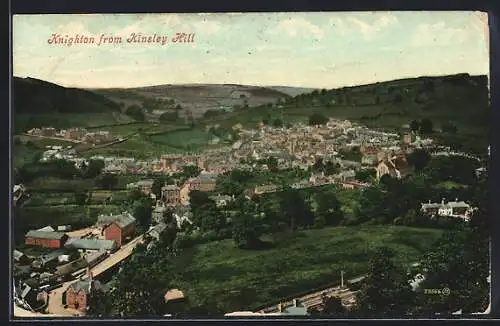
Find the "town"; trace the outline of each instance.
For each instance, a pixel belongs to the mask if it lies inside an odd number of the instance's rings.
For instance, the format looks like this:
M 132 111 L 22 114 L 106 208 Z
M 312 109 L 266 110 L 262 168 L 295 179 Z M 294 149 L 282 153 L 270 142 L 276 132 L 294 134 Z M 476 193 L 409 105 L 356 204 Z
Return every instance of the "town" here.
M 25 235 L 25 245 L 51 249 L 42 256 L 28 256 L 18 250 L 14 250 L 15 270 L 16 305 L 31 311 L 43 311 L 56 315 L 81 315 L 88 311 L 93 288 L 98 287 L 105 292 L 110 290 L 93 279 L 128 258 L 137 244 L 147 244 L 149 249 L 167 227 L 164 217 L 170 211 L 179 232 L 193 224 L 190 206 L 190 192 L 207 192 L 218 207 L 225 207 L 235 200 L 236 193 L 218 193 L 217 181 L 220 175 L 228 175 L 234 170 L 265 172 L 285 170 L 295 170 L 300 171 L 288 186 L 296 190 L 335 184 L 347 190 L 367 188 L 387 176 L 399 179 L 411 174 L 415 170 L 408 158 L 416 151 L 427 151 L 432 156 L 460 156 L 480 160 L 464 153 L 459 153 L 435 144 L 431 138 L 422 138 L 411 131 L 401 134 L 372 130 L 350 121 L 329 119 L 325 124 L 311 125 L 298 124 L 279 128 L 258 124 L 254 130 L 248 130 L 237 124 L 232 127 L 239 133 L 239 140 L 229 147 L 191 155 L 165 155 L 155 159 L 139 161 L 132 157 L 115 157 L 93 156 L 88 159 L 77 157 L 71 149 L 55 146 L 45 152 L 40 161 L 46 162 L 55 159 L 67 160 L 79 168 L 90 165 L 92 161 L 103 161 L 102 173 L 111 175 L 134 174 L 153 176 L 128 184 L 127 189 L 131 192 L 137 191 L 151 199 L 151 223 L 148 228 L 138 232 L 136 218 L 128 212 L 108 215 L 101 214 L 94 225 L 83 229 L 73 229 L 71 225 L 56 225 L 28 231 Z M 468 222 L 476 208 L 465 199 L 447 198 L 437 202 L 422 202 L 419 208 L 420 212 L 431 217 L 451 217 Z M 54 128 L 41 128 L 27 133 L 49 136 L 60 136 L 83 141 L 95 135 L 108 135 L 104 131 L 90 134 L 81 129 L 55 133 Z M 187 178 L 181 183 L 175 180 L 161 185 L 160 197 L 154 194 L 155 175 L 175 176 L 187 167 L 195 168 L 198 173 Z M 283 191 L 283 184 L 269 181 L 244 190 L 247 200 L 263 194 Z M 14 185 L 14 201 L 17 206 L 29 201 L 29 191 L 22 184 Z M 354 292 L 348 291 L 342 302 L 346 306 L 352 306 L 355 302 Z M 172 300 L 181 300 L 185 296 L 180 289 L 169 289 L 164 295 L 178 294 Z M 309 305 L 299 314 L 306 314 L 308 309 L 322 301 L 308 299 Z M 330 292 L 336 295 L 347 289 L 343 284 Z M 265 311 L 274 314 L 285 313 L 285 308 L 273 309 Z M 482 165 L 475 170 L 478 177 L 486 170 Z M 367 172 L 372 178 L 358 177 Z M 296 299 L 287 308 L 297 306 Z

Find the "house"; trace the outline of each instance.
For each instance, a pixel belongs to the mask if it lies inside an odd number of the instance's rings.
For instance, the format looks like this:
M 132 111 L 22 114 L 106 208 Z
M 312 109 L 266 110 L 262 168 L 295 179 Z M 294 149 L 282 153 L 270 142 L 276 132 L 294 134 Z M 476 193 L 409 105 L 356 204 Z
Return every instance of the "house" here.
M 26 265 L 30 263 L 30 259 L 23 253 L 17 250 L 14 250 L 13 253 L 13 258 L 15 262 L 21 265 Z
M 71 249 L 75 249 L 85 251 L 100 251 L 113 252 L 117 250 L 117 243 L 113 240 L 92 239 L 78 238 L 71 238 L 65 243 L 65 248 Z
M 220 194 L 216 196 L 210 196 L 209 198 L 214 201 L 217 207 L 223 207 L 228 205 L 233 199 L 233 197 L 226 195 L 220 195 Z
M 151 228 L 148 232 L 148 233 L 154 240 L 159 241 L 161 233 L 166 229 L 167 225 L 164 223 L 160 223 L 155 226 Z
M 86 312 L 89 307 L 89 303 L 92 296 L 95 295 L 96 291 L 102 291 L 104 287 L 102 285 L 99 281 L 93 279 L 92 275 L 89 271 L 89 277 L 84 280 L 80 280 L 70 285 L 66 291 L 63 297 L 63 304 L 66 304 L 69 308 L 78 310 L 82 312 Z
M 179 205 L 181 201 L 180 194 L 180 189 L 181 188 L 176 185 L 165 185 L 165 186 L 161 188 L 161 200 L 167 204 L 174 205 Z
M 399 179 L 405 177 L 406 175 L 411 174 L 413 170 L 409 165 L 406 157 L 402 156 L 393 156 L 395 157 L 385 159 L 379 162 L 376 168 L 376 176 L 378 181 L 385 175 L 389 175 L 394 178 L 398 178 Z
M 152 221 L 158 223 L 159 223 L 164 220 L 163 219 L 164 215 L 167 210 L 167 208 L 165 204 L 161 201 L 157 201 L 156 204 L 156 205 L 152 212 Z
M 149 179 L 147 180 L 143 180 L 139 181 L 135 184 L 137 188 L 147 195 L 151 194 L 152 188 L 154 181 L 155 180 Z
M 215 190 L 216 184 L 216 177 L 211 175 L 212 174 L 200 174 L 199 176 L 190 180 L 189 181 L 189 185 L 190 191 L 197 190 L 206 192 Z
M 425 214 L 430 216 L 453 217 L 458 217 L 468 221 L 474 209 L 468 204 L 463 201 L 458 202 L 457 198 L 455 201 L 445 203 L 444 199 L 439 203 L 431 203 L 431 201 L 428 203 L 421 203 L 421 212 Z
M 49 232 L 34 230 L 28 232 L 25 236 L 25 244 L 27 245 L 38 246 L 48 248 L 62 248 L 68 237 L 65 233 L 59 232 Z
M 99 221 L 97 222 L 103 226 L 102 232 L 106 240 L 114 240 L 120 248 L 126 241 L 131 239 L 135 235 L 136 220 L 133 216 L 128 213 L 124 213 L 120 215 L 101 216 Z

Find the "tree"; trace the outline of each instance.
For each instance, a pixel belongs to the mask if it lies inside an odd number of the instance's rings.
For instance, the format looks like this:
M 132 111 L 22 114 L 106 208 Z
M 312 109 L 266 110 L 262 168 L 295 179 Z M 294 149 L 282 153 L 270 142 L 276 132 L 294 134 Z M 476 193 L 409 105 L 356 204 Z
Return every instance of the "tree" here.
M 383 247 L 377 249 L 373 257 L 370 261 L 370 267 L 366 282 L 357 295 L 358 306 L 359 312 L 363 315 L 373 317 L 404 316 L 413 305 L 414 300 L 413 293 L 403 270 L 393 262 L 394 253 L 390 248 Z
M 278 118 L 274 120 L 273 125 L 274 127 L 279 128 L 283 127 L 283 121 L 280 119 Z
M 420 129 L 420 122 L 417 120 L 412 120 L 410 123 L 410 129 L 414 132 L 418 132 Z
M 408 155 L 408 163 L 414 167 L 416 172 L 419 172 L 423 170 L 431 160 L 431 155 L 424 149 L 417 149 Z
M 335 296 L 331 297 L 326 296 L 322 298 L 322 313 L 323 315 L 334 316 L 342 316 L 345 312 L 345 310 L 342 304 L 342 301 L 340 297 Z
M 75 203 L 76 201 L 77 205 L 85 205 L 87 202 L 89 198 L 89 194 L 88 191 L 79 189 L 76 189 L 74 193 L 75 199 Z
M 102 174 L 95 181 L 97 186 L 103 189 L 110 190 L 111 190 L 116 187 L 118 183 L 118 179 L 115 175 L 111 174 Z
M 333 175 L 337 173 L 339 169 L 339 166 L 335 164 L 331 161 L 327 161 L 324 166 L 324 170 L 323 170 L 325 174 L 326 175 L 328 176 Z
M 319 113 L 313 113 L 309 118 L 309 125 L 321 125 L 325 124 L 329 121 L 328 117 L 325 116 Z
M 133 203 L 133 215 L 136 219 L 139 226 L 140 226 L 145 230 L 147 230 L 151 224 L 152 212 L 152 204 L 150 199 L 148 198 L 141 198 Z
M 267 165 L 270 171 L 273 172 L 277 172 L 279 170 L 278 167 L 278 160 L 274 157 L 269 157 L 267 160 Z
M 105 166 L 105 164 L 103 160 L 90 160 L 88 164 L 84 170 L 84 177 L 87 178 L 93 178 L 98 176 L 102 171 Z
M 457 133 L 457 126 L 450 122 L 444 122 L 442 125 L 442 130 L 443 132 L 452 133 L 454 134 Z
M 194 165 L 184 165 L 182 169 L 182 174 L 187 178 L 195 177 L 199 175 L 201 170 L 198 166 Z
M 138 121 L 144 121 L 145 119 L 144 109 L 134 103 L 133 105 L 129 106 L 125 111 L 126 114 Z
M 315 214 L 315 219 L 322 221 L 327 225 L 339 225 L 343 217 L 343 215 L 340 202 L 335 195 L 336 194 L 325 192 L 318 192 L 314 197 L 317 207 Z
M 376 176 L 376 170 L 372 168 L 366 168 L 368 169 L 364 169 L 356 171 L 355 177 L 357 181 L 358 180 L 364 182 L 373 182 Z
M 393 101 L 396 105 L 397 104 L 402 102 L 402 95 L 400 94 L 396 94 Z
M 156 196 L 156 197 L 158 200 L 161 196 L 161 190 L 165 183 L 165 181 L 161 178 L 157 178 L 155 179 L 154 179 L 151 192 Z
M 295 230 L 299 227 L 305 227 L 313 225 L 314 221 L 314 217 L 307 202 L 305 200 L 299 191 L 295 189 L 286 189 L 281 193 L 281 197 L 280 206 L 284 217 L 290 228 L 290 229 Z
M 324 171 L 325 166 L 321 157 L 317 157 L 319 158 L 316 158 L 315 162 L 312 167 L 313 171 L 317 172 Z
M 179 117 L 178 111 L 174 111 L 172 112 L 166 112 L 160 115 L 159 120 L 160 122 L 164 123 L 175 122 Z
M 244 248 L 248 249 L 253 248 L 258 243 L 259 231 L 255 219 L 253 215 L 246 213 L 241 214 L 237 214 L 233 220 L 232 237 L 236 244 L 240 248 Z
M 425 134 L 429 134 L 433 132 L 433 124 L 431 120 L 427 118 L 425 118 L 421 120 L 420 125 L 420 130 L 419 128 L 420 133 Z

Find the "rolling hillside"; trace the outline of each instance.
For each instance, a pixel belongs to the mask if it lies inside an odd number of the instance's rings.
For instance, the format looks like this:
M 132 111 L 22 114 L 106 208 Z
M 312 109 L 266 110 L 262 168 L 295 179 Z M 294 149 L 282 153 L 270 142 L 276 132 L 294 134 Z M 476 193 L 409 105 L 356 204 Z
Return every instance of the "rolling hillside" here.
M 12 87 L 12 104 L 14 119 L 14 128 L 16 132 L 23 132 L 30 128 L 44 126 L 51 126 L 59 128 L 77 126 L 84 126 L 104 124 L 110 124 L 133 121 L 131 119 L 122 115 L 118 104 L 101 95 L 81 89 L 64 87 L 48 82 L 32 78 L 24 78 L 14 77 Z
M 94 89 L 92 91 L 105 96 L 110 99 L 126 106 L 133 104 L 143 106 L 146 110 L 151 111 L 151 108 L 147 106 L 147 101 L 151 99 L 160 100 L 173 100 L 176 105 L 180 105 L 184 109 L 183 111 L 189 110 L 195 118 L 201 117 L 207 110 L 218 110 L 231 111 L 235 107 L 252 107 L 275 102 L 288 96 L 288 95 L 280 91 L 264 87 L 251 86 L 227 84 L 187 84 L 183 85 L 162 85 L 146 87 L 125 89 Z

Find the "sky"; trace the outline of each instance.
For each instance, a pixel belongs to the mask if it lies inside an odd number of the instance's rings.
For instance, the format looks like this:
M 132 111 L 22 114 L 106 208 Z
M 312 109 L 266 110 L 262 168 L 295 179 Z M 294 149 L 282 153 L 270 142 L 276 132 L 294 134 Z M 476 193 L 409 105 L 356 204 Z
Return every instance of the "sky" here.
M 487 14 L 478 12 L 370 12 L 264 13 L 165 14 L 17 15 L 13 17 L 13 76 L 37 78 L 68 87 L 96 88 L 133 87 L 165 84 L 226 83 L 267 86 L 290 86 L 324 88 L 334 88 L 409 77 L 443 75 L 459 73 L 489 74 L 489 58 Z M 132 33 L 169 37 L 167 43 L 126 43 Z M 50 42 L 54 33 L 64 38 L 93 37 L 95 43 L 65 44 Z M 172 43 L 175 33 L 194 34 L 191 43 Z M 108 37 L 121 37 L 122 43 L 101 43 L 101 35 Z

